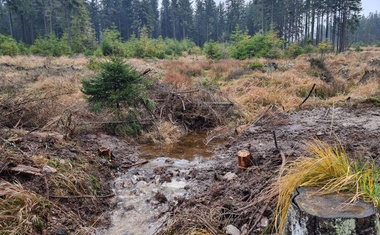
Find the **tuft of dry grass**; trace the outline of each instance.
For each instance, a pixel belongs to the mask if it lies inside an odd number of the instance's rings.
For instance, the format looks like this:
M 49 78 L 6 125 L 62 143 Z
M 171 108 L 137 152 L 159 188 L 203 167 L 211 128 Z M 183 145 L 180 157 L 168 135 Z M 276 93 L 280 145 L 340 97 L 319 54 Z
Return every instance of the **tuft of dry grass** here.
M 186 131 L 182 128 L 179 126 L 167 121 L 161 121 L 157 123 L 156 122 L 155 128 L 149 132 L 143 134 L 141 138 L 140 137 L 139 142 L 144 143 L 159 143 L 170 144 L 177 143 L 181 137 L 185 135 Z
M 24 189 L 21 184 L 13 184 L 6 181 L 0 181 L 0 221 L 0 234 L 40 234 L 44 225 L 45 218 L 44 217 L 48 208 L 48 202 L 34 193 Z
M 204 206 L 196 206 L 196 208 L 187 208 L 176 216 L 176 220 L 160 233 L 160 235 L 195 235 L 206 235 L 223 234 L 223 231 L 221 231 L 220 227 L 224 227 L 219 224 L 220 223 L 218 216 L 220 216 L 220 211 L 208 208 Z
M 288 210 L 290 206 L 290 199 L 296 187 L 309 186 L 320 187 L 320 194 L 343 193 L 353 196 L 351 202 L 360 198 L 373 203 L 375 206 L 379 206 L 380 194 L 380 186 L 378 182 L 379 173 L 373 163 L 351 163 L 348 158 L 346 153 L 343 147 L 329 145 L 320 141 L 315 141 L 308 146 L 312 157 L 302 157 L 290 163 L 283 169 L 286 174 L 280 178 L 271 185 L 272 195 L 276 195 L 277 199 L 276 215 L 275 219 L 276 233 L 282 234 L 285 224 Z
M 180 90 L 184 90 L 191 89 L 192 87 L 192 79 L 186 75 L 179 73 L 175 71 L 170 71 L 166 73 L 162 81 L 164 83 L 172 85 L 175 89 Z

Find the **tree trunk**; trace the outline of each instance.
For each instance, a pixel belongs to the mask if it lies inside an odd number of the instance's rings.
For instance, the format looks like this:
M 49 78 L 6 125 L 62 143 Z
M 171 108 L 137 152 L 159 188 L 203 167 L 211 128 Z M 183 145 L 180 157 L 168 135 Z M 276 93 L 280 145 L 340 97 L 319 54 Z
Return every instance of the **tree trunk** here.
M 13 32 L 13 26 L 12 15 L 10 10 L 8 10 L 9 12 L 9 25 L 10 33 L 11 37 L 14 37 Z
M 344 196 L 338 194 L 318 195 L 318 188 L 310 187 L 297 188 L 292 197 L 292 201 L 289 209 L 284 234 L 289 235 L 321 235 L 352 235 L 357 234 L 374 235 L 380 233 L 378 218 L 376 212 L 376 208 L 371 204 L 359 200 L 355 202 L 349 203 L 352 197 Z
M 314 6 L 312 6 L 312 10 L 311 23 L 311 33 L 310 37 L 313 41 L 313 43 L 315 46 L 314 35 L 315 19 L 315 10 Z

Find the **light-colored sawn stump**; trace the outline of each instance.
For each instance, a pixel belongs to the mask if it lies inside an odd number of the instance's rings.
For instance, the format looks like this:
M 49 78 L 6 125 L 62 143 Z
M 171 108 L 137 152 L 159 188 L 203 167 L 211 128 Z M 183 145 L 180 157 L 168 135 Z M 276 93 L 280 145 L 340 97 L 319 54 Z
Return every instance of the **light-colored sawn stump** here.
M 335 194 L 321 195 L 316 193 L 319 189 L 311 187 L 302 187 L 297 189 L 294 193 L 287 217 L 284 234 L 289 235 L 349 235 L 360 234 L 367 235 L 380 234 L 379 223 L 375 207 L 372 204 L 361 201 L 350 203 L 351 197 Z

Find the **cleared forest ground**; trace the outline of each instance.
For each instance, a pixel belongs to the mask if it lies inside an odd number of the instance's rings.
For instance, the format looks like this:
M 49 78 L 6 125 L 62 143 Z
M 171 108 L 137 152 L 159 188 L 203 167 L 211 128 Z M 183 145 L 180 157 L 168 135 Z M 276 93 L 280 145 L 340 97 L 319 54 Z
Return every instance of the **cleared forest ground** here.
M 250 199 L 255 195 L 250 190 L 263 186 L 271 176 L 263 173 L 278 167 L 270 157 L 277 154 L 271 153 L 272 131 L 264 128 L 281 128 L 278 138 L 281 146 L 293 152 L 314 135 L 323 136 L 330 141 L 332 123 L 343 133 L 336 136 L 344 145 L 358 153 L 358 148 L 364 149 L 365 156 L 378 156 L 378 149 L 375 145 L 378 127 L 370 128 L 366 124 L 377 115 L 380 102 L 380 51 L 366 51 L 360 52 L 348 52 L 336 55 L 325 55 L 322 60 L 320 55 L 302 56 L 294 60 L 207 60 L 202 57 L 188 57 L 175 60 L 125 60 L 142 73 L 150 68 L 149 78 L 165 85 L 163 91 L 177 94 L 179 107 L 183 105 L 191 109 L 208 107 L 198 115 L 205 118 L 190 123 L 191 118 L 182 123 L 180 117 L 167 115 L 156 122 L 157 131 L 147 130 L 138 139 L 115 137 L 104 134 L 101 123 L 108 120 L 109 114 L 105 112 L 97 114 L 91 113 L 80 89 L 80 82 L 84 77 L 93 76 L 97 72 L 88 68 L 96 67 L 96 59 L 77 57 L 45 58 L 41 57 L 0 57 L 0 171 L 1 182 L 3 190 L 0 201 L 0 209 L 4 212 L 0 233 L 22 232 L 48 234 L 64 234 L 68 232 L 82 234 L 90 233 L 95 227 L 109 223 L 106 212 L 114 206 L 111 181 L 118 172 L 127 170 L 130 165 L 141 162 L 135 147 L 140 142 L 153 142 L 174 143 L 192 127 L 200 129 L 210 125 L 211 120 L 217 120 L 219 124 L 213 125 L 206 142 L 218 138 L 229 139 L 230 143 L 223 149 L 218 149 L 217 154 L 231 157 L 218 174 L 236 170 L 234 153 L 249 143 L 258 160 L 258 171 L 252 170 L 262 182 L 252 181 L 252 185 L 247 185 Z M 209 197 L 217 198 L 214 202 L 219 203 L 226 200 L 235 189 L 225 187 L 229 182 L 218 181 L 215 188 L 198 200 L 205 200 Z M 210 114 L 216 103 L 223 105 L 229 115 Z M 366 120 L 358 124 L 360 130 L 355 130 L 355 114 Z M 102 147 L 110 148 L 114 154 L 105 155 L 98 150 Z M 203 104 L 212 102 L 214 106 L 191 105 L 207 97 Z M 298 137 L 281 144 L 282 135 Z M 239 178 L 248 180 L 253 176 L 245 172 Z M 326 118 L 326 126 L 322 128 L 317 122 Z M 302 151 L 295 154 L 288 152 L 287 156 L 296 157 L 302 155 Z M 185 91 L 197 91 L 198 95 L 180 93 Z M 161 90 L 153 90 L 151 94 L 156 96 Z M 264 217 L 270 217 L 271 212 L 269 208 Z M 294 127 L 294 123 L 301 123 L 302 127 Z M 304 130 L 315 125 L 311 132 Z M 208 209 L 218 208 L 216 204 Z M 104 147 L 104 143 L 114 143 Z M 320 111 L 307 111 L 316 108 Z M 312 63 L 312 57 L 318 63 Z M 265 139 L 268 143 L 260 144 Z M 254 63 L 264 65 L 258 67 Z

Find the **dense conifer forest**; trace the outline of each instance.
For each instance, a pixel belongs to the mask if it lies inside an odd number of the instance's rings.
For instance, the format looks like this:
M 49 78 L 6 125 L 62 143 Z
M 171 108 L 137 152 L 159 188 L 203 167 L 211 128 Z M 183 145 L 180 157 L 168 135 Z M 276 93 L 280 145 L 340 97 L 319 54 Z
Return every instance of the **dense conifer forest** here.
M 115 46 L 116 41 L 121 43 L 128 41 L 133 44 L 143 40 L 155 47 L 182 42 L 180 46 L 176 45 L 177 49 L 172 48 L 164 53 L 158 52 L 152 56 L 159 58 L 171 53 L 175 55 L 181 46 L 185 51 L 195 46 L 204 47 L 206 43 L 218 43 L 219 48 L 226 44 L 230 45 L 246 39 L 252 40 L 256 35 L 256 41 L 262 36 L 269 40 L 278 39 L 274 41 L 274 46 L 283 49 L 295 45 L 304 47 L 331 44 L 332 49 L 339 52 L 344 51 L 353 42 L 367 44 L 376 44 L 380 35 L 379 27 L 380 17 L 377 11 L 364 18 L 361 14 L 361 0 L 298 0 L 294 1 L 284 0 L 227 0 L 223 1 L 207 0 L 81 0 L 0 0 L 0 32 L 1 54 L 45 54 L 48 49 L 52 55 L 83 53 L 93 54 L 99 45 L 103 45 L 102 54 L 116 53 L 127 56 L 142 55 L 138 52 L 128 52 L 128 48 Z M 104 48 L 111 45 L 115 48 Z M 153 42 L 149 39 L 159 40 Z

